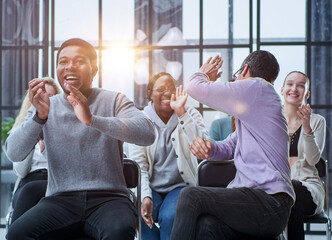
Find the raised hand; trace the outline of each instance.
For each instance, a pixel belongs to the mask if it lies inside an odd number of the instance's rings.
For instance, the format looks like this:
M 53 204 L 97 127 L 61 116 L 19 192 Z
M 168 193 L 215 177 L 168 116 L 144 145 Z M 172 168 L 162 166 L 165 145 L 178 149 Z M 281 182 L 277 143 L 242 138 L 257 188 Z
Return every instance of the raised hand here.
M 180 86 L 176 88 L 176 92 L 172 94 L 170 103 L 170 107 L 174 110 L 176 114 L 180 117 L 186 112 L 185 108 L 185 104 L 187 100 L 188 96 L 188 95 L 185 89 L 184 89 L 181 84 Z
M 87 98 L 76 88 L 66 83 L 65 82 L 65 87 L 70 91 L 69 95 L 67 97 L 68 102 L 72 105 L 76 116 L 81 122 L 89 126 L 91 125 L 92 121 L 92 115 L 89 108 L 87 101 Z
M 302 125 L 304 132 L 308 134 L 311 133 L 312 130 L 310 125 L 310 121 L 312 112 L 311 108 L 309 104 L 307 104 L 299 107 L 297 113 L 299 117 L 300 117 L 302 121 Z
M 213 145 L 212 141 L 208 140 L 204 140 L 203 138 L 199 137 L 195 138 L 190 146 L 190 149 L 191 151 L 197 158 L 202 159 L 209 159 L 210 157 L 210 155 L 213 149 Z
M 43 119 L 47 119 L 49 113 L 50 103 L 49 97 L 47 92 L 46 92 L 44 79 L 41 79 L 35 78 L 29 82 L 29 99 L 31 103 L 36 109 L 38 118 Z
M 145 197 L 142 202 L 141 209 L 141 215 L 146 224 L 147 224 L 151 229 L 154 223 L 152 215 L 153 213 L 153 202 L 151 198 L 149 197 Z
M 219 78 L 221 77 L 222 71 L 219 72 L 220 68 L 221 68 L 223 63 L 223 59 L 219 56 L 218 55 L 213 58 L 211 57 L 201 66 L 200 71 L 201 72 L 209 76 L 209 80 L 214 82 Z

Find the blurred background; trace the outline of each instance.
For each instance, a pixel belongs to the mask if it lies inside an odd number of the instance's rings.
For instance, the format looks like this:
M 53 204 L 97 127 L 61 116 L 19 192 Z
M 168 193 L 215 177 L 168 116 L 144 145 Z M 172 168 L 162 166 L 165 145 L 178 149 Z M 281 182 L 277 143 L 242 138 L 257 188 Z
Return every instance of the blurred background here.
M 323 115 L 327 121 L 327 137 L 323 156 L 327 159 L 332 159 L 331 147 L 332 101 L 331 96 L 332 80 L 332 1 L 326 0 L 134 0 L 1 0 L 1 37 L 0 60 L 1 64 L 0 83 L 0 111 L 2 144 L 18 111 L 30 80 L 37 77 L 50 76 L 56 79 L 55 62 L 57 51 L 63 41 L 75 37 L 83 38 L 91 43 L 97 49 L 99 70 L 92 86 L 123 92 L 141 109 L 147 104 L 146 87 L 150 76 L 162 71 L 170 72 L 179 84 L 186 86 L 190 75 L 198 71 L 200 65 L 210 57 L 219 54 L 224 58 L 223 73 L 220 81 L 228 81 L 240 67 L 243 60 L 249 53 L 258 49 L 267 50 L 274 54 L 279 62 L 281 70 L 275 84 L 276 91 L 280 94 L 281 85 L 287 73 L 295 69 L 307 73 L 311 80 L 310 90 L 311 94 L 309 101 L 314 112 Z M 5 216 L 7 212 L 16 178 L 12 171 L 12 166 L 2 151 L 1 156 L 0 194 L 1 216 L 0 228 L 5 228 Z M 227 115 L 216 111 L 189 98 L 188 104 L 197 108 L 202 114 L 208 128 L 213 120 Z M 329 167 L 332 171 L 332 162 Z

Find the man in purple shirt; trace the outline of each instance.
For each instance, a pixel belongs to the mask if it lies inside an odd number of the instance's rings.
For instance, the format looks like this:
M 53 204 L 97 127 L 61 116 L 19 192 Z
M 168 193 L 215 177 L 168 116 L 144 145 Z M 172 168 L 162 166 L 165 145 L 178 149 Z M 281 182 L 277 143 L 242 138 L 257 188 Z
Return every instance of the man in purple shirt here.
M 231 83 L 219 83 L 214 81 L 222 75 L 219 71 L 223 62 L 220 56 L 210 59 L 200 68 L 200 72 L 193 75 L 190 80 L 188 87 L 188 93 L 197 100 L 215 109 L 226 112 L 236 117 L 236 131 L 223 142 L 213 142 L 209 140 L 200 138 L 195 139 L 190 147 L 193 154 L 202 159 L 214 159 L 219 160 L 234 159 L 237 172 L 233 181 L 225 188 L 188 187 L 181 192 L 177 207 L 177 211 L 173 227 L 172 240 L 179 239 L 271 239 L 279 235 L 286 226 L 292 205 L 295 197 L 290 178 L 290 170 L 288 162 L 288 146 L 287 124 L 282 111 L 280 98 L 274 89 L 273 84 L 279 73 L 279 64 L 273 55 L 266 51 L 259 50 L 250 54 L 244 61 L 236 77 L 236 81 Z

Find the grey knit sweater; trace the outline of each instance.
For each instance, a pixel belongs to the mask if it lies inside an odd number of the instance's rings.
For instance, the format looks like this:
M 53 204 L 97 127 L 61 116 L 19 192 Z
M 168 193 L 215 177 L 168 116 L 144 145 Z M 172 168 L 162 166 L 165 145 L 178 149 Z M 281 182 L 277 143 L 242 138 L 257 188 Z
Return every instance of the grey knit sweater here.
M 133 103 L 127 98 L 123 94 L 94 88 L 88 99 L 89 108 L 93 116 L 92 125 L 88 126 L 80 122 L 77 118 L 70 103 L 60 94 L 50 98 L 50 112 L 46 123 L 37 120 L 34 111 L 30 109 L 28 115 L 23 124 L 12 132 L 5 143 L 5 151 L 10 160 L 14 162 L 23 161 L 34 147 L 43 132 L 49 166 L 49 176 L 46 196 L 62 192 L 88 190 L 105 190 L 124 195 L 128 194 L 122 170 L 122 145 L 124 141 L 144 146 L 152 144 L 155 137 L 152 123 L 144 114 L 134 107 Z

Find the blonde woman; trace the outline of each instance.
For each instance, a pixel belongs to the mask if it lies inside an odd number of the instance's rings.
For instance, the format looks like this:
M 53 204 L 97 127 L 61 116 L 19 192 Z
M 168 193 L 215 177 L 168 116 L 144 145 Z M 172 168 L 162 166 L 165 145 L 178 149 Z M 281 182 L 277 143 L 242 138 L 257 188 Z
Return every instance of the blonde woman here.
M 47 170 L 48 166 L 45 151 L 44 141 L 40 140 L 36 145 L 34 150 L 32 150 L 25 160 L 21 162 L 13 162 L 13 169 L 18 178 L 16 184 L 12 202 L 13 212 L 11 221 L 12 223 L 32 207 L 38 203 L 41 198 L 45 196 L 47 184 Z M 23 122 L 28 110 L 31 106 L 27 92 L 22 103 L 20 111 L 13 126 L 13 129 L 21 125 Z M 50 97 L 61 92 L 60 90 L 52 78 L 48 77 L 44 77 L 46 91 Z
M 305 104 L 310 95 L 309 88 L 310 81 L 307 75 L 301 72 L 293 71 L 286 76 L 281 92 L 284 99 L 284 110 L 288 125 L 288 131 L 290 140 L 289 157 L 289 163 L 291 167 L 291 177 L 296 195 L 296 201 L 292 208 L 288 224 L 288 240 L 303 240 L 304 236 L 303 221 L 305 216 L 309 216 L 321 212 L 324 204 L 324 189 L 317 170 L 315 166 L 319 161 L 325 145 L 326 125 L 325 118 L 318 114 L 313 114 L 309 104 Z

